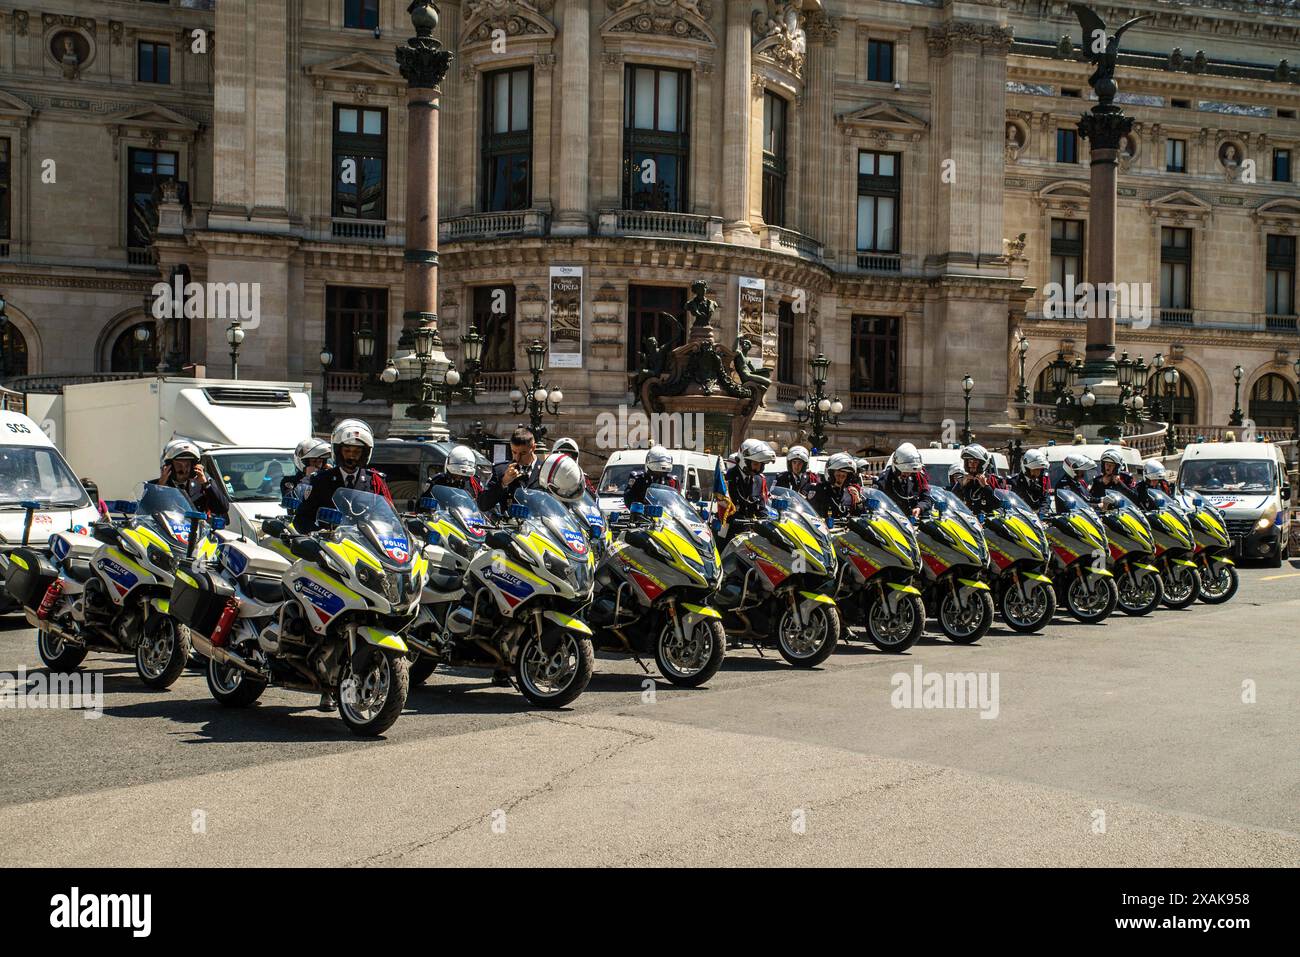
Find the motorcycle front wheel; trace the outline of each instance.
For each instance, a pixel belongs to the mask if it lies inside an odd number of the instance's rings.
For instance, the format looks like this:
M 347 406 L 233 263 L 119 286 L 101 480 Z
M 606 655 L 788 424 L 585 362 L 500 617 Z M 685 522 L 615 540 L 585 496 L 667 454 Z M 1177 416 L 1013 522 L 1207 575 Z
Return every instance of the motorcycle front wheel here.
M 515 663 L 517 683 L 522 694 L 535 706 L 558 709 L 570 703 L 584 691 L 594 671 L 594 653 L 591 640 L 566 629 L 558 629 L 544 634 L 541 639 L 535 634 L 529 635 L 519 649 Z M 554 650 L 548 651 L 545 644 L 550 644 Z
M 1004 621 L 1012 630 L 1021 633 L 1038 632 L 1050 622 L 1056 610 L 1056 600 L 1054 592 L 1050 584 L 1031 579 L 1025 585 L 1028 595 L 1023 595 L 1020 588 L 1013 583 L 1008 584 L 1001 596 L 1001 614 Z
M 1211 561 L 1208 566 L 1200 567 L 1200 600 L 1209 604 L 1220 604 L 1228 601 L 1236 594 L 1239 584 L 1239 577 L 1235 568 L 1225 563 Z
M 408 661 L 405 656 L 376 652 L 370 655 L 368 666 L 362 674 L 353 673 L 351 660 L 346 661 L 340 670 L 336 693 L 339 716 L 351 731 L 360 736 L 377 736 L 387 730 L 399 717 L 406 701 L 409 689 Z
M 961 644 L 971 644 L 977 642 L 988 632 L 994 618 L 994 605 L 991 592 L 977 589 L 968 599 L 965 611 L 960 605 L 956 595 L 951 589 L 943 594 L 937 616 L 941 629 L 951 641 Z
M 1113 578 L 1098 576 L 1093 588 L 1089 590 L 1086 575 L 1072 577 L 1066 591 L 1067 606 L 1072 616 L 1082 623 L 1095 624 L 1100 623 L 1111 615 L 1118 603 L 1118 591 Z
M 1163 582 L 1158 574 L 1146 571 L 1138 571 L 1130 568 L 1116 579 L 1117 595 L 1117 607 L 1128 616 L 1145 616 L 1157 607 L 1164 598 Z
M 863 612 L 868 637 L 877 648 L 888 653 L 902 653 L 914 645 L 922 634 L 925 617 L 925 612 L 920 596 L 907 594 L 897 602 L 896 611 L 891 614 L 886 599 L 877 594 L 870 601 L 869 607 Z
M 1162 572 L 1163 583 L 1165 592 L 1163 602 L 1166 607 L 1173 609 L 1183 609 L 1194 603 L 1200 595 L 1201 587 L 1200 576 L 1197 568 L 1184 565 L 1166 565 Z
M 663 623 L 655 648 L 656 660 L 660 673 L 672 683 L 684 687 L 696 687 L 710 680 L 718 671 L 725 655 L 726 637 L 721 621 L 713 618 L 701 618 L 693 624 L 683 640 L 678 639 L 675 627 L 670 620 Z
M 140 680 L 148 687 L 159 690 L 168 688 L 177 680 L 186 667 L 190 653 L 190 638 L 188 630 L 183 628 L 170 615 L 154 614 L 149 617 L 135 651 L 136 668 Z
M 791 607 L 787 603 L 777 622 L 777 637 L 778 649 L 787 662 L 797 667 L 811 668 L 825 661 L 836 647 L 841 625 L 837 606 L 817 602 L 810 611 L 802 629 Z

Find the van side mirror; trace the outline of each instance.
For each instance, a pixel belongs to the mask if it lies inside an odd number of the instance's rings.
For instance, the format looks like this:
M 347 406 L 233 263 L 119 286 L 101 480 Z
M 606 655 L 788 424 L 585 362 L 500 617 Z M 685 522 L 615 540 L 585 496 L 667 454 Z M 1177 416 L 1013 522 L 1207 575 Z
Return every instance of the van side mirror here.
M 1288 484 L 1283 484 L 1280 491 L 1282 499 L 1289 502 L 1292 494 L 1292 487 Z

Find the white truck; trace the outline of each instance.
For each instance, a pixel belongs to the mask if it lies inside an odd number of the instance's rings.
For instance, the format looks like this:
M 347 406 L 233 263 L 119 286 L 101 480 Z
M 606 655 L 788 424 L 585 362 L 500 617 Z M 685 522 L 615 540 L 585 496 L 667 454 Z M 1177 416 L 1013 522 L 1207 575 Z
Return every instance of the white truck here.
M 296 471 L 291 452 L 298 442 L 312 433 L 310 386 L 301 383 L 160 376 L 70 385 L 58 395 L 28 395 L 29 415 L 40 424 L 80 477 L 93 480 L 104 500 L 133 498 L 142 482 L 158 477 L 162 446 L 177 436 L 192 440 L 203 452 L 203 466 L 208 475 L 223 482 L 231 502 L 230 529 L 254 537 L 261 530 L 258 515 L 281 515 L 279 479 Z

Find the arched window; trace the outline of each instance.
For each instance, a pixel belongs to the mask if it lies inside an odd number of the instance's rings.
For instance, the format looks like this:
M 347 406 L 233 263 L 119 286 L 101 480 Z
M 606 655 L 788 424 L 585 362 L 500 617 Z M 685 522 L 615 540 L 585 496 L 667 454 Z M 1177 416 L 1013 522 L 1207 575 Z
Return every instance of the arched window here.
M 1186 374 L 1180 373 L 1178 377 L 1178 389 L 1174 396 L 1174 425 L 1196 425 L 1196 388 Z M 1160 403 L 1166 403 L 1164 384 L 1161 384 Z
M 1250 392 L 1248 415 L 1257 427 L 1290 427 L 1295 421 L 1297 410 L 1296 392 L 1291 382 L 1281 375 L 1270 373 L 1262 376 L 1254 382 Z
M 115 339 L 111 350 L 110 371 L 116 373 L 139 373 L 156 369 L 159 364 L 158 344 L 155 323 L 151 320 L 139 322 L 123 330 Z M 148 333 L 143 342 L 137 335 L 137 330 Z
M 4 322 L 0 327 L 0 381 L 27 374 L 28 368 L 28 352 L 25 337 L 11 322 Z

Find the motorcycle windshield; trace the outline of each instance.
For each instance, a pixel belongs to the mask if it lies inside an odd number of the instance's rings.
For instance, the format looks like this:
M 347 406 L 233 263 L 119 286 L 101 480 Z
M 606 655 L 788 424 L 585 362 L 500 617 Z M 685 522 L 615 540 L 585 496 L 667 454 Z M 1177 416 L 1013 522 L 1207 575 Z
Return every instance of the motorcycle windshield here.
M 973 526 L 978 527 L 979 523 L 975 515 L 960 498 L 948 490 L 932 488 L 930 492 L 931 498 L 938 506 L 941 502 L 940 510 L 946 512 L 954 511 L 960 514 Z
M 587 537 L 568 508 L 547 492 L 537 489 L 521 489 L 516 492 L 515 502 L 528 507 L 531 520 L 538 522 L 548 531 L 555 540 L 566 547 L 570 560 L 586 563 L 589 555 Z
M 696 544 L 699 557 L 707 569 L 712 569 L 714 552 L 712 531 L 703 521 L 698 512 L 690 506 L 680 493 L 666 486 L 652 484 L 647 491 L 647 502 L 664 507 L 665 518 L 671 518 L 685 537 Z
M 1036 519 L 1036 512 L 1016 493 L 1008 489 L 996 489 L 993 494 L 1007 510 L 1015 511 Z
M 781 503 L 782 514 L 784 518 L 796 517 L 799 522 L 818 542 L 821 547 L 829 553 L 833 553 L 833 548 L 828 530 L 825 523 L 803 495 L 791 489 L 777 487 L 770 492 L 773 503 Z
M 393 564 L 404 565 L 412 560 L 413 547 L 406 531 L 391 504 L 382 496 L 354 489 L 340 488 L 334 492 L 331 504 L 342 516 L 339 526 L 351 537 L 378 547 L 384 559 Z
M 892 498 L 875 488 L 867 488 L 865 492 L 864 501 L 869 511 L 880 511 L 887 512 L 901 523 L 910 524 L 910 520 Z
M 1067 489 L 1057 489 L 1056 494 L 1058 502 L 1065 506 L 1065 511 L 1079 511 L 1083 512 L 1091 517 L 1095 517 L 1090 503 L 1077 493 Z
M 590 492 L 584 489 L 580 500 L 572 504 L 571 508 L 591 532 L 593 539 L 600 539 L 604 536 L 606 524 L 597 502 Z
M 1181 512 L 1181 510 L 1171 497 L 1162 491 L 1154 488 L 1148 488 L 1147 493 L 1157 510 L 1171 510 L 1177 514 Z
M 161 530 L 177 543 L 185 544 L 190 534 L 190 522 L 185 516 L 187 512 L 195 510 L 189 500 L 180 490 L 173 487 L 146 483 L 138 496 L 135 513 L 138 518 L 151 520 Z
M 1110 509 L 1115 510 L 1124 510 L 1136 515 L 1141 515 L 1140 511 L 1129 497 L 1118 491 L 1111 490 L 1106 492 L 1104 499 Z
M 429 493 L 438 503 L 439 509 L 448 513 L 467 533 L 473 542 L 481 542 L 486 536 L 487 522 L 473 497 L 462 489 L 444 486 L 435 486 Z

